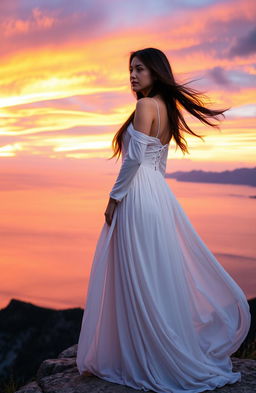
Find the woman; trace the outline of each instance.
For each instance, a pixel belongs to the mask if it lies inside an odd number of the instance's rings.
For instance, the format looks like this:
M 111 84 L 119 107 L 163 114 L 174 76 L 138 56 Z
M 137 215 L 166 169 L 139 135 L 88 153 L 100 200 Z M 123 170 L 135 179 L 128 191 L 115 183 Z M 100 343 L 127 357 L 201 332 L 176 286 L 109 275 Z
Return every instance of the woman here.
M 106 219 L 98 239 L 89 281 L 87 296 L 77 351 L 77 365 L 80 374 L 97 376 L 105 380 L 129 386 L 135 389 L 162 393 L 201 392 L 237 382 L 242 379 L 240 372 L 232 372 L 231 354 L 237 350 L 247 335 L 251 320 L 248 302 L 243 291 L 224 269 L 204 243 L 196 231 L 164 178 L 169 144 L 172 137 L 183 152 L 188 152 L 180 130 L 201 137 L 189 129 L 178 106 L 183 106 L 186 110 L 206 124 L 217 127 L 205 118 L 210 117 L 216 118 L 225 110 L 211 110 L 202 105 L 197 92 L 175 82 L 169 62 L 162 51 L 152 48 L 132 52 L 129 63 L 131 85 L 137 97 L 136 109 L 114 137 L 115 155 L 122 153 L 122 166 L 111 192 L 105 215 Z

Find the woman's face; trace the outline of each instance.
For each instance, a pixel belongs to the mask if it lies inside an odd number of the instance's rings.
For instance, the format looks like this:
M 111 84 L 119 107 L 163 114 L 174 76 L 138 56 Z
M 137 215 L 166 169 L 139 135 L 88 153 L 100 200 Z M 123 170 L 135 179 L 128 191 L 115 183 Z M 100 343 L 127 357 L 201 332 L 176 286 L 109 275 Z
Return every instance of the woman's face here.
M 150 70 L 135 56 L 132 60 L 131 62 L 130 69 L 130 80 L 133 91 L 140 92 L 145 96 L 147 96 L 147 94 L 151 89 L 153 81 L 152 78 Z

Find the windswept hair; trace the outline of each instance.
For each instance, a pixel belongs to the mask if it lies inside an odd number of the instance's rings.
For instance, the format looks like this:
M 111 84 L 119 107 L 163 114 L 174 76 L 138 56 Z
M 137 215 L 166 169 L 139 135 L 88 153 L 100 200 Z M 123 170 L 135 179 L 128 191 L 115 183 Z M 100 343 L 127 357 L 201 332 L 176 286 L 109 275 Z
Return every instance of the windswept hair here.
M 129 65 L 129 70 L 131 65 L 132 60 L 136 55 L 150 71 L 154 81 L 150 92 L 146 97 L 152 97 L 159 94 L 165 102 L 167 109 L 168 116 L 171 127 L 169 142 L 173 136 L 176 143 L 176 150 L 178 145 L 185 156 L 185 153 L 190 154 L 187 147 L 187 142 L 180 132 L 183 131 L 200 138 L 204 141 L 203 137 L 192 131 L 186 122 L 181 111 L 181 107 L 185 109 L 191 114 L 202 122 L 213 127 L 220 129 L 219 125 L 211 122 L 207 119 L 212 118 L 219 121 L 218 116 L 221 115 L 225 118 L 224 112 L 231 108 L 222 109 L 210 109 L 205 106 L 205 102 L 209 99 L 204 93 L 190 87 L 185 86 L 191 82 L 183 83 L 177 83 L 174 78 L 170 64 L 166 56 L 161 50 L 154 48 L 147 48 L 130 52 Z M 135 109 L 130 116 L 116 133 L 112 141 L 112 148 L 114 152 L 110 159 L 115 157 L 119 158 L 121 151 L 123 134 L 130 122 L 134 119 Z M 142 93 L 135 92 L 137 100 L 143 97 Z

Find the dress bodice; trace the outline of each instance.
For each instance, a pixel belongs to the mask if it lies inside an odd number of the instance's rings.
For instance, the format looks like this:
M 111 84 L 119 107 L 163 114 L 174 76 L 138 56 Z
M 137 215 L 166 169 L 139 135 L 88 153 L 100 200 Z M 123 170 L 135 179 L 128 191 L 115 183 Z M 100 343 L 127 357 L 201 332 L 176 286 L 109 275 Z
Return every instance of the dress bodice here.
M 124 134 L 122 148 L 122 162 L 128 150 L 129 145 L 131 137 L 135 138 L 139 142 L 147 144 L 143 157 L 141 164 L 141 166 L 145 166 L 150 168 L 156 171 L 160 171 L 163 176 L 165 175 L 168 153 L 169 143 L 164 145 L 163 145 L 158 137 L 153 137 L 139 131 L 135 130 L 131 121 L 128 126 Z
M 169 144 L 163 145 L 159 139 L 159 138 L 150 136 L 134 129 L 132 122 L 130 122 L 123 135 L 122 148 L 122 163 L 121 168 L 115 183 L 109 195 L 120 202 L 128 192 L 133 180 L 138 172 L 142 171 L 151 171 L 148 174 L 149 179 L 153 176 L 160 174 L 164 177 L 165 175 L 168 151 Z

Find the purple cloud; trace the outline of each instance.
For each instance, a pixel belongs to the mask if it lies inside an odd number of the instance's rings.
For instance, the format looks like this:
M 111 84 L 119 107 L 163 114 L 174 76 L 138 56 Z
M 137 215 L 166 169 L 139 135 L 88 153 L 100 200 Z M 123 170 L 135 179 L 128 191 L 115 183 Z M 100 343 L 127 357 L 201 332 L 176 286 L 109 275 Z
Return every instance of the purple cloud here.
M 236 43 L 232 46 L 229 52 L 230 57 L 241 56 L 247 56 L 256 53 L 256 28 L 253 28 L 247 35 L 243 37 L 240 37 L 236 39 Z

